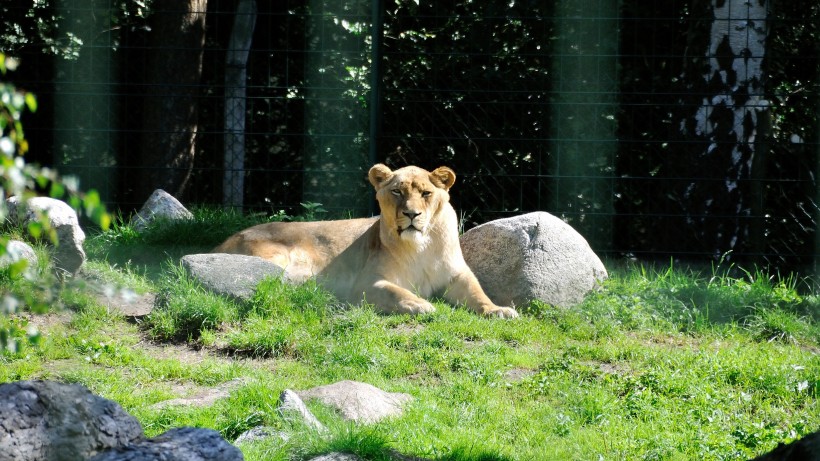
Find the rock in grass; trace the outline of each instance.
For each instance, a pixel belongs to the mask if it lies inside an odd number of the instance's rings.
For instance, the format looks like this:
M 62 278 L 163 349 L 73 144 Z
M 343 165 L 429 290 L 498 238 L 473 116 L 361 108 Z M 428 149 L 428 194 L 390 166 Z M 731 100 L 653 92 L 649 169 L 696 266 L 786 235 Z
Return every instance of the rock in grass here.
M 26 243 L 18 240 L 11 240 L 6 243 L 6 253 L 0 256 L 0 268 L 5 268 L 22 260 L 26 260 L 28 269 L 36 266 L 38 262 L 37 256 L 33 248 Z
M 326 428 L 310 411 L 297 393 L 289 389 L 285 389 L 280 395 L 279 400 L 279 406 L 277 410 L 283 419 L 291 420 L 297 418 L 308 426 L 320 432 L 325 432 Z
M 244 459 L 241 452 L 222 438 L 217 431 L 198 428 L 175 428 L 151 439 L 145 439 L 143 430 L 138 421 L 115 402 L 97 396 L 81 385 L 42 381 L 21 381 L 0 385 L 0 461 L 74 461 L 79 460 L 112 461 L 240 461 Z
M 7 199 L 7 205 L 9 209 L 9 215 L 12 219 L 14 224 L 27 227 L 30 223 L 38 221 L 38 214 L 46 214 L 50 226 L 55 230 L 57 237 L 57 245 L 54 250 L 53 255 L 54 267 L 62 274 L 75 275 L 87 259 L 83 247 L 85 235 L 79 224 L 77 213 L 66 203 L 59 200 L 47 197 L 34 197 L 27 200 L 22 207 L 20 203 L 20 198 L 15 196 Z
M 132 217 L 131 222 L 133 228 L 139 232 L 144 230 L 152 222 L 158 218 L 170 220 L 186 220 L 193 219 L 193 214 L 188 210 L 174 197 L 161 189 L 157 189 L 151 195 L 137 214 Z
M 353 381 L 343 381 L 298 392 L 299 396 L 303 398 L 314 398 L 338 410 L 344 419 L 364 423 L 374 423 L 391 416 L 396 416 L 402 414 L 402 406 L 413 398 L 409 394 L 399 393 L 388 393 L 369 384 Z
M 265 278 L 281 276 L 283 272 L 282 268 L 259 257 L 243 255 L 214 253 L 212 254 L 201 254 L 187 255 L 181 258 L 181 263 L 188 275 L 199 282 L 202 286 L 216 294 L 229 297 L 241 301 L 246 301 L 252 298 L 257 285 Z
M 39 460 L 54 461 L 83 460 L 107 449 L 129 445 L 143 438 L 143 431 L 138 421 L 115 402 L 93 395 L 88 389 L 80 385 L 71 385 L 45 381 L 22 381 L 0 385 L 0 460 L 29 461 Z
M 240 450 L 223 439 L 219 433 L 210 429 L 184 427 L 170 430 L 152 439 L 142 440 L 124 447 L 106 451 L 91 458 L 87 461 L 241 461 L 245 458 Z
M 581 302 L 587 293 L 599 286 L 608 276 L 604 265 L 581 235 L 561 219 L 544 212 L 537 212 L 493 221 L 475 227 L 462 235 L 461 244 L 465 260 L 475 274 L 488 296 L 498 305 L 523 305 L 535 299 L 552 305 L 568 307 Z

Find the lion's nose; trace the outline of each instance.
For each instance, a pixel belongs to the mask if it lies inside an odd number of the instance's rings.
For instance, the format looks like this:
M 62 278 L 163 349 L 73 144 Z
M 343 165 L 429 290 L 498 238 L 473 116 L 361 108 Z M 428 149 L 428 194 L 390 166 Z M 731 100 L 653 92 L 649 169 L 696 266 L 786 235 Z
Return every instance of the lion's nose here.
M 408 211 L 404 211 L 403 214 L 408 217 L 411 221 L 421 214 L 420 212 Z

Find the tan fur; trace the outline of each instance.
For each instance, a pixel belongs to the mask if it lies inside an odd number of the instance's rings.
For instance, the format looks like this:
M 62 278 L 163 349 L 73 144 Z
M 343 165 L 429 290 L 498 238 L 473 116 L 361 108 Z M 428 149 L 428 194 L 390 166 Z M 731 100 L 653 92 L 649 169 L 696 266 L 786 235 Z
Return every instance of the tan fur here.
M 430 172 L 412 165 L 392 171 L 382 163 L 370 168 L 369 179 L 374 188 L 381 210 L 380 217 L 333 221 L 276 223 L 261 224 L 242 231 L 230 237 L 213 251 L 219 253 L 234 253 L 258 256 L 271 261 L 284 268 L 289 279 L 299 281 L 314 277 L 342 301 L 351 303 L 368 302 L 384 312 L 417 314 L 433 311 L 435 307 L 424 298 L 439 294 L 452 304 L 463 304 L 479 314 L 510 318 L 519 316 L 513 308 L 496 306 L 485 294 L 474 275 L 464 261 L 459 243 L 456 213 L 449 202 L 449 190 L 455 182 L 455 173 L 445 166 Z

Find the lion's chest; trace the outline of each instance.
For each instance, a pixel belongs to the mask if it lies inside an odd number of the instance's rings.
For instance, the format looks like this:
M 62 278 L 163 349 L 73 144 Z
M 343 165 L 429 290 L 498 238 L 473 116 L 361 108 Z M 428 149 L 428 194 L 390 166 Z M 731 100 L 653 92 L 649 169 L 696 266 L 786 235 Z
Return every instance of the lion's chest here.
M 459 272 L 463 259 L 444 256 L 438 251 L 426 251 L 415 254 L 407 255 L 396 260 L 395 269 L 388 271 L 384 274 L 386 279 L 397 285 L 407 289 L 422 297 L 426 297 L 443 294 L 455 273 Z

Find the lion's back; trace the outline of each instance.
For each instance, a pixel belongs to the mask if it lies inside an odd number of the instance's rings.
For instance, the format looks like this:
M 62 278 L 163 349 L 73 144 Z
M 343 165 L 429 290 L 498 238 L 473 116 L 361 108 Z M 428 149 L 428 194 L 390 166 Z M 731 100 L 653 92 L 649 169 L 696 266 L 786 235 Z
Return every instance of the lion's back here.
M 302 258 L 331 258 L 348 248 L 372 226 L 378 218 L 362 218 L 358 219 L 327 221 L 293 222 L 276 222 L 260 224 L 238 232 L 227 239 L 213 250 L 214 253 L 229 253 L 256 256 L 276 262 L 277 256 L 298 252 Z

